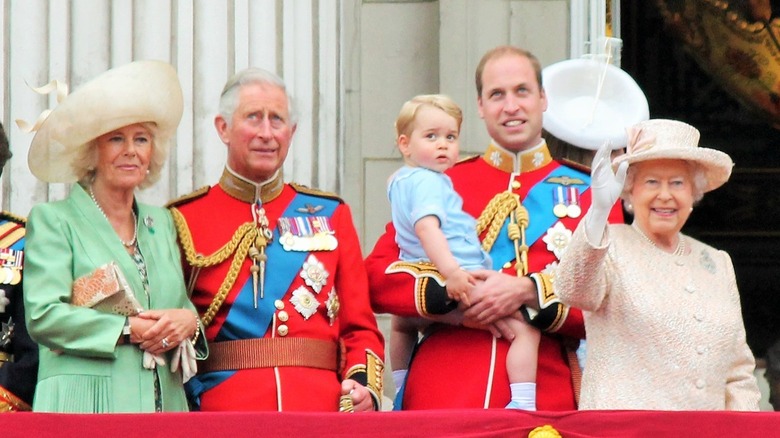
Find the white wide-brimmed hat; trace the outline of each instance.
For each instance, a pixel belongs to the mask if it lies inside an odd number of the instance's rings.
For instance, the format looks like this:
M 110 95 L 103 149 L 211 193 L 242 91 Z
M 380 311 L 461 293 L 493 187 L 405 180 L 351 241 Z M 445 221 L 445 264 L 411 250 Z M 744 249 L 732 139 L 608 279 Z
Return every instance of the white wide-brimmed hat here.
M 133 62 L 107 71 L 96 77 L 69 95 L 51 111 L 38 128 L 28 153 L 28 164 L 32 173 L 42 181 L 64 183 L 74 182 L 78 179 L 71 164 L 81 148 L 101 135 L 119 128 L 137 123 L 152 122 L 156 124 L 155 146 L 167 152 L 171 138 L 174 134 L 181 118 L 183 109 L 183 95 L 176 72 L 171 65 L 162 61 L 149 60 Z
M 616 149 L 624 148 L 627 140 L 625 132 L 626 128 L 649 118 L 649 110 L 646 96 L 631 76 L 621 69 L 598 58 L 567 60 L 553 64 L 542 70 L 543 85 L 549 105 L 543 116 L 543 128 L 557 138 L 575 146 L 585 149 L 596 150 L 607 141 Z
M 627 130 L 629 140 L 626 149 L 626 153 L 615 158 L 612 163 L 615 170 L 624 161 L 630 164 L 645 161 L 663 159 L 674 159 L 697 163 L 704 171 L 707 182 L 705 192 L 713 190 L 724 184 L 730 177 L 734 164 L 729 155 L 721 151 L 697 146 L 701 135 L 699 131 L 692 126 L 676 120 L 652 119 L 635 125 Z

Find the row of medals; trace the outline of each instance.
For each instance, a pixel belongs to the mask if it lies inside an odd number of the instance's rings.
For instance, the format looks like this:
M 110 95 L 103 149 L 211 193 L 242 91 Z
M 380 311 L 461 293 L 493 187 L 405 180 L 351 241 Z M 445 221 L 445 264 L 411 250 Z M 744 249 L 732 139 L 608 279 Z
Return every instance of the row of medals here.
M 15 285 L 19 283 L 22 277 L 23 255 L 23 251 L 16 250 L 8 248 L 0 248 L 0 284 L 8 284 Z
M 562 186 L 558 186 L 553 191 L 553 213 L 556 217 L 561 218 L 567 217 L 572 218 L 578 218 L 582 213 L 582 212 L 579 202 L 579 189 L 571 186 L 566 187 Z

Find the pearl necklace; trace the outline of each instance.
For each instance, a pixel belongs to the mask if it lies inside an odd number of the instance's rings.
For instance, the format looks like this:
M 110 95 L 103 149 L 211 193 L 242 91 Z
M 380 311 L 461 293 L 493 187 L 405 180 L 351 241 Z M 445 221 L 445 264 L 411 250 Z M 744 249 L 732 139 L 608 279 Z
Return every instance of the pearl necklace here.
M 120 241 L 125 247 L 130 248 L 135 246 L 137 241 L 137 217 L 135 211 L 131 209 L 132 217 L 133 215 L 134 233 L 132 239 L 129 241 L 124 241 L 117 235 Z M 93 191 L 90 186 L 89 192 L 91 198 L 101 213 L 104 217 L 109 223 L 111 226 L 111 223 L 106 214 L 96 199 Z
M 673 255 L 680 256 L 684 255 L 686 248 L 684 237 L 680 233 L 678 236 L 678 243 L 676 249 L 672 253 Z M 656 248 L 663 250 L 651 239 L 636 225 L 632 223 L 632 228 L 634 228 L 643 238 L 646 241 Z

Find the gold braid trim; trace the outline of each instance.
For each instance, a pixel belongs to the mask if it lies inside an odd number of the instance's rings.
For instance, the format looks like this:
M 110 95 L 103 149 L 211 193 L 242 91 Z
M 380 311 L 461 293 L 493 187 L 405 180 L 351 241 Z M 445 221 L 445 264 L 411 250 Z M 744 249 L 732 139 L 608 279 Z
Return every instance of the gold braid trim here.
M 518 200 L 511 192 L 505 191 L 498 194 L 491 199 L 477 220 L 477 233 L 481 234 L 485 229 L 489 229 L 482 242 L 482 247 L 486 252 L 490 251 L 497 238 L 503 224 L 506 219 L 518 204 Z
M 185 218 L 177 208 L 171 208 L 174 224 L 179 235 L 180 242 L 184 251 L 187 261 L 191 266 L 200 268 L 213 266 L 223 262 L 234 252 L 246 234 L 255 229 L 255 224 L 251 222 L 244 223 L 237 229 L 230 241 L 209 256 L 204 256 L 196 252 L 191 234 Z
M 528 272 L 528 252 L 529 248 L 526 243 L 525 232 L 530 220 L 527 210 L 520 201 L 518 196 L 514 195 L 517 202 L 513 215 L 508 226 L 508 236 L 513 241 L 516 259 L 516 265 L 521 267 L 516 269 L 517 276 L 525 276 Z
M 554 290 L 552 277 L 548 274 L 544 273 L 536 273 L 532 275 L 536 281 L 538 289 L 538 295 L 540 308 L 545 308 L 551 305 L 559 302 L 559 298 L 555 295 Z
M 210 324 L 232 288 L 236 280 L 241 267 L 250 247 L 258 236 L 258 231 L 254 223 L 243 223 L 236 231 L 229 242 L 210 255 L 204 256 L 196 252 L 192 236 L 185 218 L 177 208 L 170 208 L 172 216 L 186 260 L 193 267 L 200 268 L 213 266 L 223 262 L 229 258 L 231 254 L 235 254 L 227 274 L 217 293 L 206 311 L 201 317 L 204 328 Z
M 384 363 L 376 353 L 369 349 L 366 350 L 367 360 L 366 364 L 367 372 L 367 388 L 375 400 L 376 400 L 377 410 L 381 410 L 382 404 L 383 383 Z
M 30 411 L 32 410 L 31 406 L 12 393 L 0 385 L 0 413 L 7 412 L 26 411 Z

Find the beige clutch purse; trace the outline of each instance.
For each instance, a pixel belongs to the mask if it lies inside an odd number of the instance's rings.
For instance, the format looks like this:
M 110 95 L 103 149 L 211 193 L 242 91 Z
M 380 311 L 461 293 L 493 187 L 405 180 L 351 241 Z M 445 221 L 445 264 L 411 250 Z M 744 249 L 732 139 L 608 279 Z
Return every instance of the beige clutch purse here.
M 142 311 L 143 307 L 136 297 L 118 266 L 113 261 L 99 267 L 91 273 L 74 280 L 71 303 L 76 306 L 89 307 L 103 312 L 129 316 L 135 315 Z

